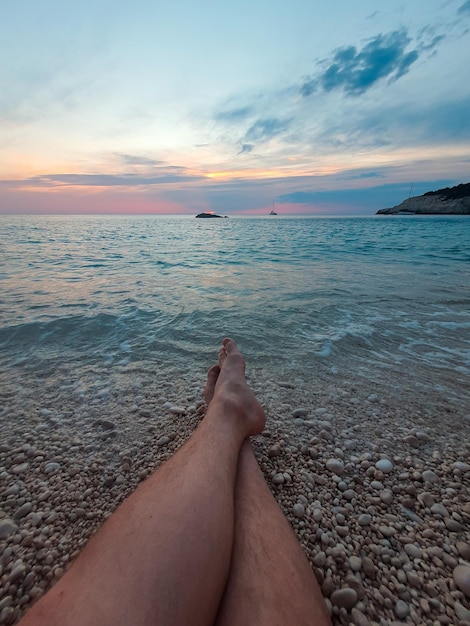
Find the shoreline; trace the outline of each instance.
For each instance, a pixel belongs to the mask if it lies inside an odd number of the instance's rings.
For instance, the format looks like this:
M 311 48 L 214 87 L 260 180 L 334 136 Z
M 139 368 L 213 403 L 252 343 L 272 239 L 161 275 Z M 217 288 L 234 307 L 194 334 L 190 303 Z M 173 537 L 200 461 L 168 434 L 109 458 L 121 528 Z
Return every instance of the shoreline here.
M 311 563 L 336 624 L 378 625 L 394 623 L 457 624 L 470 620 L 470 599 L 457 589 L 452 575 L 456 566 L 470 561 L 470 478 L 467 407 L 446 400 L 439 391 L 405 389 L 399 398 L 394 387 L 343 379 L 320 372 L 315 381 L 297 377 L 291 381 L 266 375 L 260 368 L 249 372 L 249 383 L 268 412 L 266 432 L 254 439 L 254 450 L 271 489 L 293 527 Z M 3 394 L 3 435 L 0 456 L 3 502 L 0 520 L 1 585 L 0 618 L 5 624 L 17 622 L 22 614 L 63 572 L 87 540 L 119 504 L 152 470 L 167 459 L 190 435 L 200 420 L 203 377 L 169 370 L 155 382 L 150 373 L 130 384 L 129 372 L 107 381 L 88 398 L 79 383 L 45 385 L 39 378 L 21 391 L 13 386 Z M 353 590 L 339 603 L 332 591 L 346 587 Z M 390 472 L 375 467 L 382 458 L 391 460 Z

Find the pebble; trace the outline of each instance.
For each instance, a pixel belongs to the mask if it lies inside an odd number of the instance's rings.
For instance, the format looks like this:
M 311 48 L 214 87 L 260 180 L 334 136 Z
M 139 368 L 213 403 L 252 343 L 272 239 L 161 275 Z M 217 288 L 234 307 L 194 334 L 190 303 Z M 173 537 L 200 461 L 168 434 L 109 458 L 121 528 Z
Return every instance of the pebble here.
M 458 469 L 460 472 L 465 473 L 470 471 L 470 464 L 463 462 L 458 462 L 460 461 L 453 463 L 451 467 L 454 469 Z
M 12 569 L 8 577 L 9 583 L 13 583 L 23 576 L 23 575 L 26 570 L 26 568 L 22 560 L 17 560 L 14 564 Z
M 412 558 L 422 558 L 422 551 L 419 547 L 414 544 L 410 543 L 404 545 L 404 549 L 407 554 Z
M 268 451 L 268 456 L 269 458 L 273 458 L 280 455 L 281 453 L 281 448 L 279 445 L 275 444 L 276 445 L 271 446 Z
M 439 503 L 436 503 L 431 506 L 431 513 L 438 515 L 442 517 L 448 517 L 449 515 L 448 511 L 447 510 L 443 505 Z
M 282 485 L 285 481 L 284 477 L 282 473 L 278 473 L 274 475 L 272 479 L 273 484 L 278 485 Z
M 355 607 L 353 607 L 351 611 L 351 616 L 354 626 L 370 626 L 370 622 L 366 615 L 360 611 Z
M 308 410 L 305 408 L 295 408 L 297 409 L 293 410 L 292 414 L 294 418 L 303 417 L 309 416 L 308 415 Z
M 432 507 L 433 504 L 434 506 L 435 500 L 432 494 L 428 492 L 424 492 L 420 494 L 419 493 L 418 500 L 420 501 L 427 507 Z
M 305 514 L 305 509 L 304 505 L 300 503 L 296 503 L 293 507 L 292 511 L 293 511 L 294 516 L 297 518 L 303 518 Z
M 458 565 L 453 572 L 453 577 L 456 587 L 468 598 L 470 598 L 470 565 Z
M 376 567 L 373 562 L 369 557 L 363 557 L 362 562 L 362 571 L 363 569 L 365 575 L 373 581 L 376 577 L 376 571 L 377 573 Z
M 449 531 L 454 532 L 459 532 L 462 530 L 462 526 L 460 523 L 453 519 L 449 517 L 444 517 L 444 522 Z
M 333 473 L 339 476 L 341 476 L 344 474 L 345 468 L 344 464 L 341 460 L 332 458 L 332 459 L 327 460 L 326 464 L 326 468 Z
M 20 519 L 24 517 L 29 514 L 32 510 L 33 507 L 31 502 L 26 502 L 21 506 L 19 507 L 13 515 L 14 519 Z
M 0 520 L 0 539 L 5 539 L 9 536 L 13 534 L 17 531 L 18 527 L 11 518 L 4 518 Z
M 427 470 L 422 473 L 422 478 L 423 482 L 436 483 L 438 480 L 438 476 L 431 470 Z
M 405 619 L 408 615 L 410 611 L 409 607 L 407 603 L 399 599 L 399 600 L 396 601 L 395 606 L 395 612 L 396 616 L 400 619 Z
M 464 559 L 468 561 L 470 561 L 470 545 L 469 543 L 461 542 L 457 542 L 456 545 L 457 550 L 460 556 Z
M 353 555 L 349 557 L 349 565 L 351 570 L 355 572 L 360 571 L 362 564 L 362 558 L 354 555 Z
M 357 593 L 354 589 L 347 587 L 334 591 L 331 595 L 331 601 L 333 605 L 345 608 L 346 610 L 350 610 L 356 605 L 358 598 Z
M 367 526 L 371 524 L 372 519 L 371 515 L 367 514 L 368 513 L 364 513 L 360 515 L 358 519 L 358 524 L 361 526 Z
M 381 459 L 375 463 L 375 467 L 380 471 L 385 474 L 387 474 L 393 471 L 394 466 L 392 462 L 390 460 L 386 459 Z
M 182 407 L 175 405 L 173 405 L 169 407 L 169 412 L 176 415 L 183 415 L 186 413 L 186 409 Z
M 58 470 L 61 466 L 60 463 L 54 462 L 50 462 L 46 464 L 44 469 L 46 473 L 51 473 Z
M 467 621 L 470 622 L 470 610 L 466 608 L 459 602 L 455 602 L 454 607 L 455 612 L 458 618 L 463 621 Z

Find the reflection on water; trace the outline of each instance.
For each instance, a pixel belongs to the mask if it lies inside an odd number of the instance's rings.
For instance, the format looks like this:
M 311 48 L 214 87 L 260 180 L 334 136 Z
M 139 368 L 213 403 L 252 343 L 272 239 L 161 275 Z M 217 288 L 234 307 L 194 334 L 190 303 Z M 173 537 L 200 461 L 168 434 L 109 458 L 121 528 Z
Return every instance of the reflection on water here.
M 230 333 L 242 342 L 248 355 L 301 368 L 313 362 L 334 367 L 340 362 L 352 368 L 357 361 L 373 370 L 379 367 L 411 370 L 417 362 L 436 371 L 445 369 L 467 372 L 470 367 L 469 310 L 470 221 L 465 218 L 342 218 L 334 219 L 282 218 L 274 220 L 254 218 L 203 221 L 185 217 L 27 217 L 3 217 L 0 241 L 2 260 L 1 277 L 0 356 L 8 361 L 27 354 L 29 359 L 66 358 L 79 354 L 88 359 L 108 359 L 127 344 L 130 360 L 151 358 L 172 359 L 184 358 L 205 359 L 223 335 Z

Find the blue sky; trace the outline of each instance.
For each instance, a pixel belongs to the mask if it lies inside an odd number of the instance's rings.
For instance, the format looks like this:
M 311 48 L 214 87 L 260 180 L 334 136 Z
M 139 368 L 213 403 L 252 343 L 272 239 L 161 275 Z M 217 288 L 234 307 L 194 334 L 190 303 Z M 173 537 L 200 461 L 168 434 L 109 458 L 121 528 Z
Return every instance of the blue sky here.
M 275 200 L 279 213 L 366 214 L 408 198 L 411 182 L 414 194 L 470 180 L 470 82 L 467 75 L 470 56 L 470 0 L 387 2 L 382 9 L 373 1 L 324 3 L 296 0 L 286 3 L 241 0 L 235 6 L 209 1 L 194 3 L 175 1 L 169 6 L 152 1 L 64 0 L 18 0 L 3 7 L 0 34 L 3 60 L 0 70 L 0 213 L 193 213 L 209 209 L 228 214 L 266 212 Z

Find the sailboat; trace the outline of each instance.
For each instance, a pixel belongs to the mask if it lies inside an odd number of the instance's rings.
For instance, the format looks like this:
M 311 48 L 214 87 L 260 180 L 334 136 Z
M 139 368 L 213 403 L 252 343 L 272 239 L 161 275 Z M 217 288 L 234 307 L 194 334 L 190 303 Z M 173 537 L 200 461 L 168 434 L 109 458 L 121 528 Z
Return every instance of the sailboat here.
M 274 216 L 278 215 L 277 212 L 274 211 L 275 206 L 275 202 L 273 200 L 273 207 L 269 214 L 270 216 Z

